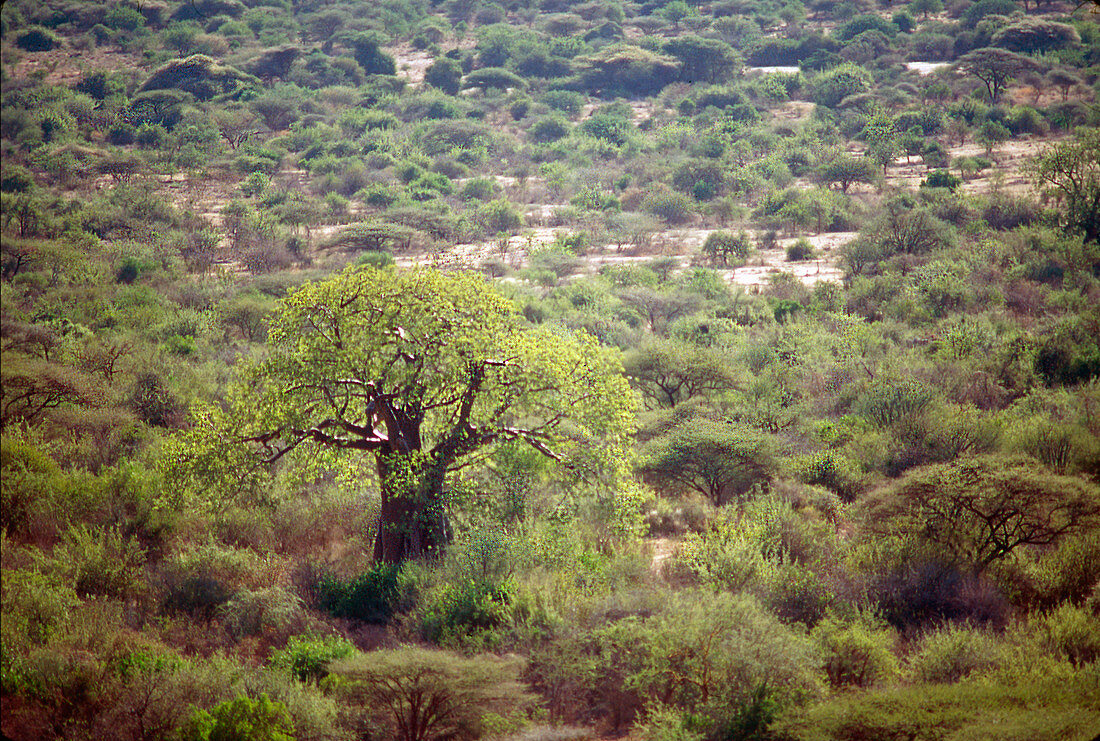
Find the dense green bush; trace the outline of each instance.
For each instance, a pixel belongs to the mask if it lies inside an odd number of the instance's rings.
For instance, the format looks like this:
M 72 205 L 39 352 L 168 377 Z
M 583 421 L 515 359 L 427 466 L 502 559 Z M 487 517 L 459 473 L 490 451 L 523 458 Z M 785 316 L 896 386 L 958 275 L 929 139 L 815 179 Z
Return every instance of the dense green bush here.
M 291 719 L 284 704 L 271 700 L 265 693 L 254 699 L 243 695 L 218 705 L 210 712 L 198 711 L 193 715 L 183 736 L 191 741 L 290 741 L 294 738 Z
M 894 652 L 897 637 L 893 630 L 867 613 L 860 613 L 855 620 L 843 621 L 834 617 L 825 619 L 812 630 L 811 636 L 819 646 L 825 661 L 825 670 L 833 687 L 849 686 L 870 687 L 893 679 L 899 672 L 900 664 Z
M 957 682 L 972 674 L 990 670 L 998 665 L 999 657 L 994 638 L 983 630 L 962 626 L 948 626 L 924 635 L 919 645 L 910 658 L 910 669 L 915 679 L 921 682 L 945 684 Z
M 302 681 L 319 681 L 328 675 L 328 664 L 333 661 L 349 657 L 354 651 L 354 645 L 345 638 L 334 636 L 324 637 L 303 635 L 291 637 L 283 649 L 273 652 L 268 660 L 268 665 L 287 672 L 292 676 Z
M 345 617 L 371 623 L 385 624 L 400 604 L 401 595 L 400 568 L 391 565 L 379 564 L 371 569 L 349 580 L 342 580 L 333 575 L 323 575 L 316 584 L 316 600 L 319 608 L 337 617 Z

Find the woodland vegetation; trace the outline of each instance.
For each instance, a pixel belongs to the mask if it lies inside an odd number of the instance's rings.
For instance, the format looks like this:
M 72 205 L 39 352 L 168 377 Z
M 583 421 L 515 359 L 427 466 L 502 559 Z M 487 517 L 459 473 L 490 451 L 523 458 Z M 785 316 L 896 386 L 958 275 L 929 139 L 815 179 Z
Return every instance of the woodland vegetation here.
M 1100 22 L 1095 4 L 1048 0 L 189 0 L 7 0 L 0 11 L 2 77 L 0 507 L 2 534 L 2 729 L 5 739 L 313 741 L 570 741 L 627 736 L 643 741 L 1094 740 L 1100 732 Z

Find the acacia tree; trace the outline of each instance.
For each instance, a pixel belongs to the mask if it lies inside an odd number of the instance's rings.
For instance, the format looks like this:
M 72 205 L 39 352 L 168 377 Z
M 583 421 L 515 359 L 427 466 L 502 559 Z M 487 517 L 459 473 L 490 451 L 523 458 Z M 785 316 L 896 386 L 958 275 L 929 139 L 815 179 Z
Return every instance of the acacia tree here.
M 972 51 L 960 58 L 956 64 L 958 70 L 976 77 L 984 83 L 991 102 L 997 103 L 1009 81 L 1015 76 L 1023 72 L 1038 69 L 1038 65 L 1026 56 L 1000 48 L 987 47 Z
M 1100 488 L 1080 478 L 1057 475 L 1033 459 L 990 455 L 925 467 L 915 471 L 870 501 L 869 512 L 873 529 L 916 537 L 953 564 L 980 572 L 1022 546 L 1050 546 L 1066 535 L 1094 527 L 1100 517 Z
M 242 365 L 224 406 L 197 410 L 192 429 L 177 440 L 173 456 L 179 473 L 199 485 L 261 488 L 267 467 L 283 458 L 329 453 L 330 462 L 355 451 L 372 456 L 380 481 L 382 501 L 374 558 L 392 563 L 431 554 L 446 543 L 445 482 L 450 472 L 476 462 L 503 444 L 525 443 L 570 467 L 573 473 L 612 484 L 625 480 L 623 459 L 636 401 L 616 362 L 589 335 L 525 326 L 512 305 L 479 276 L 423 270 L 403 272 L 353 267 L 323 282 L 307 284 L 284 300 L 272 320 L 266 358 Z
M 863 183 L 873 183 L 876 178 L 876 171 L 870 160 L 863 158 L 854 158 L 845 154 L 841 154 L 821 166 L 817 173 L 824 184 L 836 183 L 840 184 L 842 192 L 846 193 L 851 184 L 858 182 Z
M 381 723 L 390 726 L 394 737 L 400 741 L 468 741 L 486 735 L 486 719 L 493 714 L 499 717 L 522 712 L 532 705 L 533 697 L 519 680 L 520 667 L 516 661 L 490 656 L 464 657 L 441 651 L 432 651 L 417 647 L 403 647 L 395 650 L 384 650 L 361 653 L 333 664 L 330 670 L 344 680 L 339 685 L 341 693 L 371 709 Z
M 658 407 L 674 407 L 679 403 L 698 396 L 726 391 L 737 387 L 740 379 L 729 359 L 718 349 L 702 347 L 678 340 L 657 339 L 625 355 L 624 363 L 627 376 L 647 401 Z
M 666 434 L 650 442 L 644 450 L 645 459 L 640 471 L 658 486 L 694 490 L 705 496 L 716 506 L 720 506 L 750 490 L 754 484 L 768 482 L 776 469 L 777 449 L 771 438 L 755 429 L 703 418 L 691 419 L 676 426 Z

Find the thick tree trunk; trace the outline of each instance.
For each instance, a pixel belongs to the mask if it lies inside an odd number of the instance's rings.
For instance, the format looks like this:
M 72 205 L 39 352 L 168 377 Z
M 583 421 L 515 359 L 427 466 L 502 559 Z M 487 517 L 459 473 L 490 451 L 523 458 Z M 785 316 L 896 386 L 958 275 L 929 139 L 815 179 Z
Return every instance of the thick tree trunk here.
M 394 564 L 408 560 L 438 555 L 449 539 L 443 500 L 443 481 L 446 467 L 438 463 L 413 465 L 406 459 L 379 455 L 377 466 L 381 483 L 382 501 L 374 550 L 374 561 Z

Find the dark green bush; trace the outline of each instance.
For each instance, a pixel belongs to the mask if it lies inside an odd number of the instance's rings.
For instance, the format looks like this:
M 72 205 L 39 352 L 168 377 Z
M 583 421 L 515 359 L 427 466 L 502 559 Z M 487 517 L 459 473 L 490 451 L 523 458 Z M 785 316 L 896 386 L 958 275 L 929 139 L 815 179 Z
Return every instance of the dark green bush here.
M 541 100 L 544 104 L 555 110 L 559 110 L 569 115 L 576 115 L 581 112 L 584 102 L 584 96 L 577 92 L 568 90 L 551 90 L 542 95 Z
M 336 617 L 342 617 L 374 624 L 386 624 L 400 604 L 400 566 L 385 564 L 376 564 L 369 570 L 349 580 L 343 580 L 331 574 L 323 576 L 316 585 L 317 604 L 320 609 Z
M 16 45 L 20 48 L 26 51 L 37 52 L 48 51 L 52 49 L 60 43 L 59 37 L 53 32 L 44 28 L 34 27 L 21 32 L 16 38 Z
M 786 251 L 786 257 L 787 261 L 794 262 L 807 260 L 815 257 L 816 253 L 811 243 L 806 238 L 800 238 L 799 240 L 787 246 Z
M 962 183 L 962 180 L 945 169 L 941 169 L 930 172 L 927 178 L 921 182 L 920 187 L 937 188 L 946 188 L 953 191 Z

